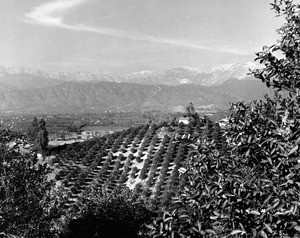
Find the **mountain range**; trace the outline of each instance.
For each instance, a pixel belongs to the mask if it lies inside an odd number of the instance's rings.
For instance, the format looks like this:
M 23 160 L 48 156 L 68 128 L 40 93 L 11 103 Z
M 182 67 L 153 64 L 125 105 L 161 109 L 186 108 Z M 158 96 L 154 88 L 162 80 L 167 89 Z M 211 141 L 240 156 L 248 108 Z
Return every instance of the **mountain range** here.
M 244 79 L 251 78 L 248 74 L 250 69 L 259 68 L 257 64 L 250 62 L 246 63 L 239 63 L 224 65 L 222 65 L 208 69 L 195 68 L 189 67 L 174 68 L 163 72 L 158 72 L 153 70 L 141 71 L 123 75 L 108 74 L 98 73 L 94 74 L 87 72 L 55 72 L 35 71 L 22 67 L 0 67 L 0 83 L 7 83 L 11 86 L 17 86 L 17 89 L 27 89 L 32 85 L 33 88 L 37 87 L 36 81 L 41 82 L 40 87 L 56 85 L 65 81 L 90 82 L 98 82 L 100 81 L 134 83 L 145 84 L 149 85 L 156 84 L 174 86 L 185 84 L 197 84 L 206 86 L 219 85 L 231 78 Z
M 225 65 L 205 70 L 187 67 L 171 69 L 160 73 L 155 71 L 142 71 L 125 75 L 93 74 L 86 72 L 71 73 L 67 72 L 52 72 L 34 71 L 21 67 L 14 68 L 0 67 L 0 112 L 10 111 L 17 112 L 80 112 L 100 112 L 106 110 L 121 110 L 125 111 L 132 110 L 162 110 L 175 111 L 182 110 L 189 102 L 193 102 L 196 107 L 206 107 L 223 110 L 229 108 L 229 101 L 250 100 L 260 98 L 271 91 L 259 81 L 248 75 L 249 70 L 257 66 L 252 63 Z

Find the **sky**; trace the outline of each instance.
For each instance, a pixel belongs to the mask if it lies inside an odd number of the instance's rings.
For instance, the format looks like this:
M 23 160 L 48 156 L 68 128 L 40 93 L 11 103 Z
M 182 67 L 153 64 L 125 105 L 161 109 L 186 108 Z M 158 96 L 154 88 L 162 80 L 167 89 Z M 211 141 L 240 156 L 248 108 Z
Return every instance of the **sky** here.
M 22 66 L 36 70 L 55 71 L 86 71 L 94 73 L 111 73 L 122 74 L 144 70 L 152 70 L 161 71 L 176 67 L 187 66 L 201 68 L 213 67 L 222 64 L 253 62 L 256 52 L 260 51 L 264 45 L 273 45 L 280 36 L 275 31 L 283 24 L 283 19 L 277 18 L 271 8 L 269 0 L 25 0 L 0 0 L 0 66 Z

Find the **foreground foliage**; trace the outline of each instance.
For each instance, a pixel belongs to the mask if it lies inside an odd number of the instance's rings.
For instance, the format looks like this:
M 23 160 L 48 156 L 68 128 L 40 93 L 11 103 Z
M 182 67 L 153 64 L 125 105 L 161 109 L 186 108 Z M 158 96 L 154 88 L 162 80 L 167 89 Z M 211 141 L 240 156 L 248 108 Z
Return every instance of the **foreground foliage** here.
M 132 196 L 132 193 L 126 189 L 121 187 L 115 190 L 111 193 L 108 193 L 104 190 L 95 188 L 93 188 L 83 196 L 81 198 L 77 204 L 77 206 L 72 208 L 67 216 L 66 226 L 61 237 L 66 238 L 102 237 L 100 238 L 111 237 L 129 238 L 139 237 L 139 233 L 143 224 L 151 218 L 154 214 L 142 203 L 136 198 Z
M 264 47 L 263 52 L 257 53 L 257 60 L 264 64 L 265 68 L 254 71 L 254 75 L 270 86 L 277 90 L 272 98 L 266 96 L 265 100 L 248 103 L 239 102 L 231 105 L 231 115 L 228 126 L 224 134 L 227 141 L 227 153 L 221 153 L 213 143 L 204 142 L 198 148 L 199 156 L 191 160 L 186 173 L 188 184 L 185 188 L 173 201 L 173 207 L 167 211 L 160 217 L 147 226 L 149 231 L 148 237 L 227 237 L 231 236 L 240 237 L 300 237 L 300 215 L 299 211 L 300 199 L 299 155 L 300 133 L 300 97 L 299 70 L 300 48 L 299 43 L 300 25 L 299 6 L 291 0 L 274 1 L 272 6 L 276 13 L 284 16 L 287 21 L 279 31 L 282 37 L 278 44 L 270 47 Z M 273 54 L 278 51 L 282 52 L 283 58 L 278 58 Z
M 18 134 L 14 133 L 0 127 L 1 140 L 0 147 L 0 233 L 5 234 L 11 234 L 26 237 L 49 237 L 51 233 L 50 227 L 51 221 L 50 217 L 52 210 L 49 201 L 51 183 L 47 181 L 46 177 L 48 170 L 45 165 L 38 165 L 36 156 L 32 154 L 21 151 L 22 145 L 24 138 Z
M 234 112 L 226 135 L 228 139 L 228 153 L 220 154 L 213 143 L 204 143 L 198 148 L 202 154 L 190 162 L 186 175 L 188 179 L 188 184 L 178 197 L 173 199 L 173 210 L 168 211 L 159 219 L 154 221 L 152 225 L 148 226 L 150 233 L 149 237 L 191 237 L 199 237 L 211 234 L 219 237 L 231 235 L 241 235 L 253 237 L 260 236 L 265 237 L 269 236 L 274 237 L 284 236 L 292 237 L 300 232 L 299 218 L 300 185 L 298 155 L 298 148 L 300 128 L 297 121 L 287 126 L 282 123 L 283 115 L 270 112 L 267 116 L 264 111 L 274 107 L 281 100 L 275 101 L 267 98 L 267 102 L 256 102 L 257 110 L 252 110 L 251 106 L 240 103 L 233 108 Z

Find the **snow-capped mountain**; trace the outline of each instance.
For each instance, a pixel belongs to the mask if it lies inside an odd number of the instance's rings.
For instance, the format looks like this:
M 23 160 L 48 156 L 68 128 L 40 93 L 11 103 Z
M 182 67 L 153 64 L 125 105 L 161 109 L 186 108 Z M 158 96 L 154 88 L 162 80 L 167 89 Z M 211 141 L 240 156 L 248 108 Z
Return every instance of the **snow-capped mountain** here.
M 218 85 L 228 80 L 233 78 L 241 80 L 250 77 L 249 72 L 254 69 L 260 67 L 254 63 L 249 62 L 247 63 L 241 63 L 221 65 L 208 69 L 196 68 L 185 66 L 187 67 L 180 67 L 167 70 L 163 72 L 149 71 L 145 71 L 137 72 L 123 76 L 119 76 L 119 82 L 127 82 L 145 84 L 161 84 L 173 86 L 184 84 L 196 84 L 208 86 Z
M 207 70 L 208 72 L 213 73 L 217 72 L 224 71 L 233 66 L 235 65 L 233 64 L 221 64 L 223 65 L 219 65 L 211 68 Z
M 252 62 L 249 62 L 245 63 L 238 63 L 232 64 L 222 65 L 212 68 L 207 71 L 213 76 L 207 80 L 206 81 L 203 85 L 209 86 L 213 85 L 217 85 L 221 84 L 229 79 L 233 79 L 232 78 L 241 80 L 250 77 L 250 70 L 252 70 L 256 68 L 260 68 L 262 67 Z
M 156 77 L 159 73 L 153 70 L 146 70 L 144 71 L 134 72 L 130 74 L 125 75 L 125 79 L 126 78 L 130 79 L 129 78 L 144 77 L 142 78 Z
M 161 81 L 160 73 L 157 72 L 153 70 L 145 70 L 143 71 L 135 72 L 125 75 L 123 75 L 119 76 L 119 78 L 118 82 L 136 83 L 141 84 L 157 84 L 160 79 Z M 148 83 L 145 83 L 146 82 Z
M 22 66 L 12 67 L 8 67 L 0 66 L 0 76 L 10 74 L 14 75 L 23 73 L 34 74 L 35 72 L 29 69 Z
M 70 81 L 90 81 L 97 80 L 97 79 L 96 75 L 86 72 L 77 72 L 73 73 L 65 72 L 52 72 L 48 74 L 49 77 L 54 79 Z
M 106 74 L 100 73 L 95 74 L 87 72 L 52 72 L 36 71 L 28 69 L 22 66 L 18 67 L 0 67 L 0 83 L 13 86 L 19 89 L 27 89 L 31 87 L 30 84 L 33 83 L 34 85 L 32 88 L 55 85 L 68 81 L 75 82 L 98 82 L 102 81 L 122 83 L 133 83 L 150 85 L 157 84 L 175 86 L 185 84 L 193 84 L 209 86 L 219 85 L 231 78 L 242 80 L 242 79 L 249 78 L 249 69 L 260 68 L 257 64 L 250 62 L 246 63 L 240 63 L 221 65 L 207 69 L 188 67 L 179 67 L 168 70 L 162 72 L 158 72 L 153 70 L 146 70 L 123 75 Z M 39 85 L 38 80 L 43 81 L 43 84 Z

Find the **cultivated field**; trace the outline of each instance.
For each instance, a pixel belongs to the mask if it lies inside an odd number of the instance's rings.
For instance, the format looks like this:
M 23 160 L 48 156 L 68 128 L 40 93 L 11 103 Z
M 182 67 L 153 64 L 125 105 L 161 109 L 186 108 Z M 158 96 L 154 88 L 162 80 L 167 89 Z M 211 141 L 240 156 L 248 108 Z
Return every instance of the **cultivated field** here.
M 208 130 L 209 125 L 200 122 L 195 125 L 184 125 L 182 124 L 173 126 L 164 124 L 158 125 L 146 125 L 129 129 L 99 138 L 95 138 L 87 141 L 70 145 L 54 157 L 51 162 L 55 172 L 55 178 L 57 186 L 64 186 L 70 193 L 69 201 L 65 206 L 69 206 L 76 202 L 78 197 L 83 194 L 86 189 L 92 186 L 96 186 L 100 188 L 105 188 L 109 192 L 113 191 L 117 186 L 123 184 L 149 202 L 154 201 L 161 204 L 167 204 L 178 189 L 183 187 L 185 184 L 184 176 L 179 176 L 185 171 L 184 167 L 187 160 L 192 156 L 190 152 L 200 142 L 193 139 L 208 131 L 210 135 L 213 135 L 213 126 Z

